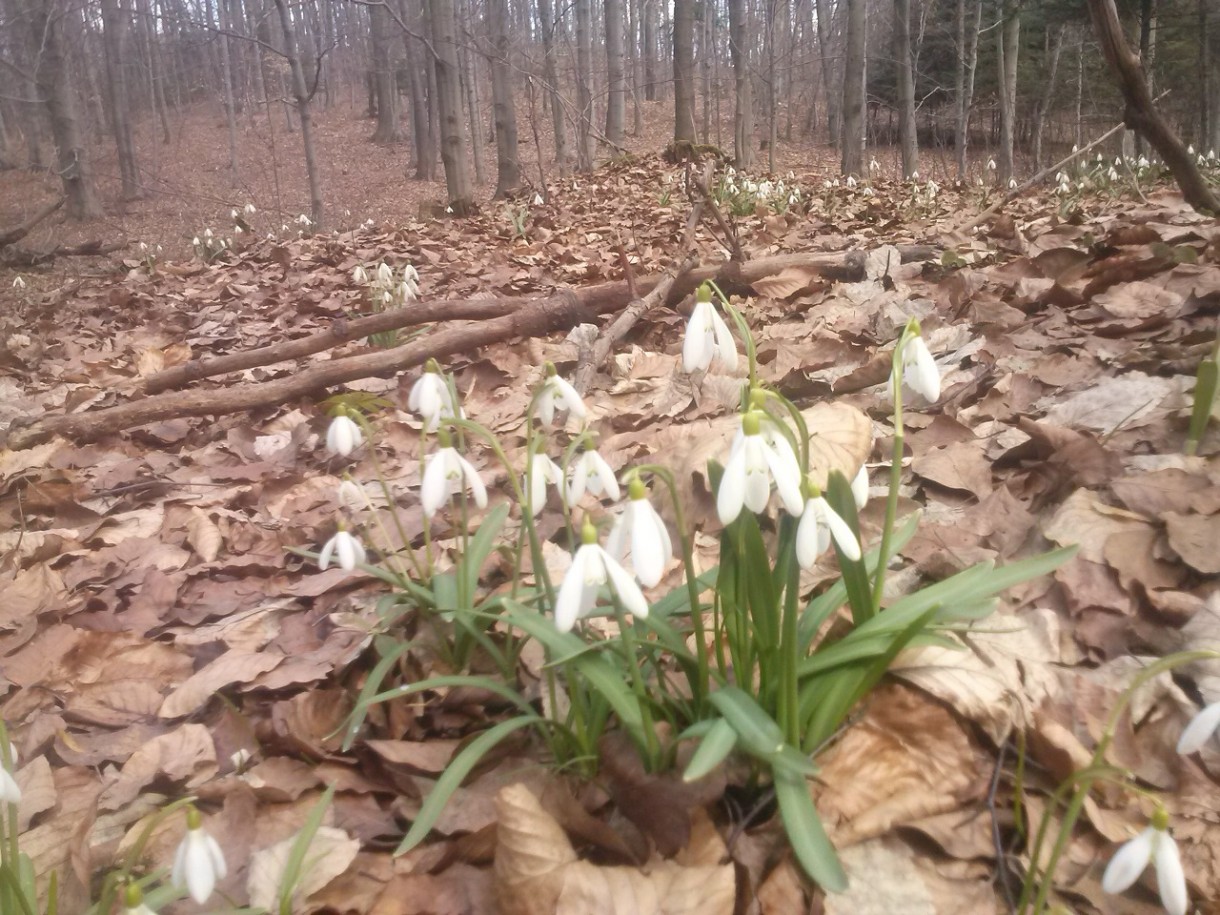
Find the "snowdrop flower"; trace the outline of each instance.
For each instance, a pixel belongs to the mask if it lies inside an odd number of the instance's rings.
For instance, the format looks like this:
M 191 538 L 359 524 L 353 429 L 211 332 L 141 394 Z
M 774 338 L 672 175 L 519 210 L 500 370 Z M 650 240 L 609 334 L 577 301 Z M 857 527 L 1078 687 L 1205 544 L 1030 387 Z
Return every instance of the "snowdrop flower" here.
M 1008 187 L 1010 190 L 1014 190 L 1019 186 L 1015 178 L 1010 178 L 1008 183 Z
M 1184 730 L 1177 745 L 1177 753 L 1185 755 L 1193 753 L 1201 749 L 1217 732 L 1220 727 L 1220 701 L 1208 705 L 1195 715 Z
M 588 448 L 571 465 L 567 493 L 567 505 L 576 505 L 586 492 L 598 497 L 605 494 L 612 500 L 618 500 L 620 496 L 620 487 L 612 469 L 595 448 Z
M 318 564 L 321 571 L 327 570 L 334 559 L 338 567 L 346 571 L 352 571 L 358 565 L 363 564 L 366 560 L 366 551 L 359 539 L 341 527 L 324 545 L 319 555 Z
M 872 187 L 865 187 L 862 191 L 862 196 L 867 197 L 873 197 L 875 192 Z
M 376 277 L 378 282 L 384 285 L 388 285 L 392 284 L 394 278 L 392 269 L 388 264 L 384 262 L 379 263 L 376 269 Z
M 786 177 L 789 181 L 795 180 L 795 174 L 793 170 L 788 170 Z
M 1137 159 L 1137 167 L 1140 169 L 1144 169 L 1148 168 L 1150 164 L 1148 159 L 1142 155 Z
M 1199 154 L 1196 159 L 1197 165 L 1204 167 L 1207 165 L 1207 161 L 1202 154 Z
M 855 188 L 857 184 L 856 179 L 852 176 L 849 175 L 846 180 L 845 183 L 848 188 Z
M 581 397 L 571 384 L 558 375 L 553 364 L 548 362 L 545 367 L 545 376 L 542 387 L 537 396 L 536 407 L 538 415 L 546 426 L 552 426 L 556 409 L 568 411 L 570 417 L 582 420 L 587 417 L 588 411 Z
M 929 180 L 926 186 L 927 195 L 931 198 L 935 198 L 939 192 L 939 185 L 933 180 Z
M 656 587 L 673 557 L 672 541 L 663 520 L 647 498 L 647 489 L 639 477 L 633 477 L 628 486 L 629 502 L 615 523 L 607 542 L 607 552 L 618 561 L 622 561 L 629 546 L 633 569 L 639 582 L 646 587 Z
M 204 238 L 209 239 L 213 239 L 213 233 L 210 228 L 206 228 L 204 234 Z
M 408 398 L 408 409 L 418 414 L 423 421 L 425 431 L 431 433 L 437 430 L 444 419 L 454 418 L 459 412 L 455 407 L 451 391 L 434 359 L 429 359 L 426 363 L 423 371 L 410 390 Z
M 727 325 L 712 303 L 710 286 L 703 284 L 696 291 L 696 303 L 687 325 L 683 348 L 683 369 L 687 374 L 697 371 L 706 371 L 717 357 L 727 372 L 736 371 L 738 358 L 734 341 Z
M 239 214 L 236 208 L 232 208 L 230 213 L 231 219 L 237 220 Z
M 915 182 L 919 180 L 919 174 L 918 170 L 913 170 L 909 176 L 909 181 Z
M 987 169 L 990 171 L 997 171 L 997 164 L 994 158 L 989 158 L 987 164 Z
M 823 188 L 827 190 L 831 189 L 833 186 L 829 179 L 823 179 Z
M 879 162 L 874 158 L 870 158 L 869 167 L 869 172 L 876 172 L 880 167 Z
M 539 206 L 543 205 L 545 201 L 540 193 L 536 193 L 533 202 L 535 206 Z
M 346 457 L 363 444 L 363 433 L 359 425 L 344 412 L 340 412 L 332 420 L 327 432 L 326 443 L 327 450 L 336 455 Z
M 1072 148 L 1072 152 L 1073 154 L 1077 154 L 1079 152 L 1079 148 L 1078 144 L 1073 144 Z
M 357 265 L 354 269 L 352 275 L 353 282 L 363 285 L 368 283 L 369 279 L 368 274 L 363 265 Z
M 921 395 L 930 403 L 938 401 L 940 393 L 940 373 L 934 359 L 916 328 L 903 346 L 902 359 L 902 373 L 904 383 L 912 390 Z M 895 379 L 891 378 L 891 387 Z
M 1168 816 L 1162 807 L 1154 813 L 1151 825 L 1138 835 L 1121 846 L 1109 863 L 1102 877 L 1102 887 L 1105 892 L 1113 894 L 1122 893 L 1137 881 L 1149 863 L 1155 860 L 1158 888 L 1163 906 L 1170 915 L 1187 915 L 1189 901 L 1185 878 L 1176 842 L 1167 831 Z
M 237 235 L 243 234 L 243 230 L 240 225 L 234 227 L 234 233 Z
M 143 901 L 143 895 L 138 885 L 134 884 L 128 884 L 124 893 L 124 904 L 123 915 L 156 915 L 155 911 L 149 908 Z
M 363 488 L 349 477 L 342 480 L 337 490 L 336 499 L 339 505 L 345 509 L 352 510 L 357 510 L 365 508 L 371 504 L 367 494 Z
M 200 813 L 191 806 L 187 814 L 188 827 L 186 835 L 178 847 L 171 877 L 172 886 L 186 888 L 189 896 L 201 905 L 210 897 L 218 880 L 224 879 L 227 870 L 222 852 L 216 840 L 202 829 Z
M 17 275 L 12 282 L 13 288 L 22 289 L 26 288 L 27 284 L 23 277 L 21 275 Z
M 145 253 L 149 250 L 148 245 L 144 242 L 139 242 L 139 249 L 141 253 Z
M 438 433 L 439 448 L 426 463 L 421 485 L 421 505 L 426 516 L 430 517 L 457 492 L 469 489 L 477 506 L 481 509 L 487 506 L 487 495 L 486 488 L 478 472 L 452 445 L 447 431 L 442 429 Z
M 859 470 L 852 480 L 850 486 L 854 502 L 858 510 L 862 509 L 866 506 L 869 496 L 869 477 L 867 467 L 862 464 Z
M 155 246 L 155 250 L 157 254 L 161 254 L 163 252 L 163 248 L 162 245 L 158 244 Z
M 1187 153 L 1192 156 L 1196 153 L 1195 149 L 1191 143 L 1187 148 Z
M 1107 174 L 1108 179 L 1112 182 L 1116 182 L 1120 179 L 1118 173 L 1114 167 L 1111 167 Z
M 804 506 L 799 469 L 768 444 L 761 432 L 762 416 L 759 411 L 751 410 L 742 417 L 742 438 L 734 446 L 725 465 L 717 497 L 717 511 L 722 524 L 727 525 L 736 520 L 743 506 L 756 513 L 764 510 L 769 500 L 773 480 L 786 512 L 794 516 L 801 515 Z
M 296 222 L 303 226 L 308 227 L 313 225 L 313 222 L 308 215 L 302 213 L 297 217 Z
M 1216 150 L 1213 148 L 1208 150 L 1207 158 L 1209 162 L 1215 162 L 1217 159 L 1217 155 Z
M 22 793 L 14 777 L 15 770 L 18 762 L 18 754 L 15 746 L 10 741 L 9 746 L 12 770 L 5 766 L 1 757 L 0 760 L 0 803 L 7 804 L 16 804 L 21 801 Z
M 191 243 L 193 247 L 200 247 L 202 244 L 201 240 L 198 236 L 194 236 Z
M 255 206 L 251 203 L 247 203 L 243 209 L 244 214 L 248 216 L 253 215 L 257 212 Z
M 788 199 L 788 203 L 790 206 L 794 205 L 798 203 L 800 199 L 800 195 L 797 190 L 793 190 L 789 195 Z
M 806 570 L 812 568 L 816 560 L 829 546 L 832 538 L 846 558 L 855 561 L 861 558 L 861 548 L 858 540 L 848 524 L 834 510 L 814 487 L 810 486 L 811 495 L 806 499 L 797 529 L 795 549 L 799 565 Z
M 648 605 L 638 585 L 616 560 L 597 543 L 597 531 L 586 516 L 581 531 L 581 545 L 577 550 L 556 596 L 555 609 L 555 625 L 562 632 L 570 631 L 578 619 L 590 616 L 595 608 L 600 588 L 608 583 L 625 610 L 635 616 L 643 618 L 648 616 Z
M 563 485 L 563 470 L 547 455 L 540 451 L 531 456 L 527 474 L 530 512 L 536 517 L 546 504 L 546 488 L 548 483 L 557 487 Z

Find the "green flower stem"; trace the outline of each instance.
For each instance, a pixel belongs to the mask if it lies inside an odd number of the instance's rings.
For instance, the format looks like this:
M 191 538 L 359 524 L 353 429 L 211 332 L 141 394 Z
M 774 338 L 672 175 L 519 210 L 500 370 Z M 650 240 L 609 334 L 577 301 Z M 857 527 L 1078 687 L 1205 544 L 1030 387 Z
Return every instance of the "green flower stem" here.
M 616 612 L 624 658 L 631 676 L 631 683 L 641 715 L 644 759 L 648 772 L 655 772 L 660 759 L 660 747 L 654 724 L 646 683 L 640 666 L 638 649 L 635 639 L 634 622 L 628 620 L 616 596 L 615 601 Z
M 633 473 L 649 473 L 661 479 L 668 489 L 675 514 L 675 521 L 681 545 L 692 627 L 696 643 L 697 681 L 691 685 L 695 708 L 702 711 L 710 683 L 710 675 L 705 626 L 697 582 L 698 577 L 694 566 L 693 542 L 688 532 L 684 510 L 674 476 L 668 468 L 655 464 L 645 464 L 635 467 Z
M 885 516 L 880 542 L 872 598 L 872 610 L 874 615 L 880 612 L 887 569 L 891 557 L 890 553 L 893 533 L 895 527 L 904 449 L 904 430 L 902 392 L 903 378 L 903 352 L 910 336 L 905 329 L 893 355 L 892 381 L 894 404 L 894 432 Z
M 356 412 L 356 420 L 364 431 L 369 444 L 367 451 L 372 462 L 375 475 L 380 487 L 393 523 L 403 548 L 407 551 L 408 558 L 417 575 L 424 580 L 424 572 L 402 525 L 397 509 L 395 501 L 375 446 L 371 427 L 362 413 Z M 389 537 L 380 518 L 380 514 L 373 508 L 372 512 L 374 520 L 388 547 L 393 542 Z M 397 574 L 406 578 L 405 571 L 399 566 L 393 570 Z M 386 555 L 397 558 L 397 551 L 392 551 Z M 423 467 L 422 448 L 421 450 L 421 478 Z
M 784 591 L 779 665 L 781 686 L 778 699 L 779 723 L 784 732 L 787 744 L 799 748 L 802 743 L 798 672 L 800 657 L 798 628 L 801 614 L 799 606 L 800 567 L 795 558 L 795 533 L 798 519 L 784 518 L 781 537 L 781 555 L 787 559 L 786 579 Z
M 1162 673 L 1182 665 L 1202 660 L 1220 659 L 1220 651 L 1198 650 L 1177 653 L 1157 661 L 1139 672 L 1119 698 L 1107 719 L 1105 728 L 1090 761 L 1090 765 L 1070 779 L 1067 786 L 1075 786 L 1050 857 L 1032 909 L 1034 915 L 1040 915 L 1045 909 L 1058 862 L 1065 850 L 1092 786 L 1097 779 L 1114 770 L 1104 764 L 1104 757 L 1115 735 L 1118 723 L 1134 695 L 1145 683 Z M 1023 915 L 1027 909 L 1033 881 L 1037 870 L 1037 858 L 1033 856 L 1017 910 L 1018 915 Z M 1047 809 L 1035 843 L 1034 854 L 1039 854 L 1052 807 Z M 1086 773 L 1092 773 L 1091 777 L 1080 777 Z M 1066 788 L 1062 785 L 1056 796 Z

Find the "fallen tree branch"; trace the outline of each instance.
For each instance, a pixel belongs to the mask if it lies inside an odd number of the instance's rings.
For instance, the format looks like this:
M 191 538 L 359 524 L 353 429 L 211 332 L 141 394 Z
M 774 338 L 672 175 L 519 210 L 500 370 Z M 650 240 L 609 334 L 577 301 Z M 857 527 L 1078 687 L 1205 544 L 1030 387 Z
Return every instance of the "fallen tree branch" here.
M 29 234 L 38 224 L 61 208 L 65 202 L 65 198 L 61 197 L 37 212 L 28 220 L 13 228 L 0 232 L 0 249 L 14 243 Z
M 15 420 L 9 430 L 7 447 L 20 450 L 59 435 L 86 442 L 132 427 L 177 417 L 217 415 L 282 404 L 342 383 L 420 365 L 430 357 L 442 357 L 520 336 L 540 336 L 593 319 L 572 293 L 563 292 L 510 314 L 474 324 L 439 331 L 426 337 L 389 350 L 361 354 L 325 362 L 301 372 L 267 382 L 243 384 L 221 389 L 197 389 L 165 393 L 96 411 L 46 417 L 24 426 L 24 420 Z

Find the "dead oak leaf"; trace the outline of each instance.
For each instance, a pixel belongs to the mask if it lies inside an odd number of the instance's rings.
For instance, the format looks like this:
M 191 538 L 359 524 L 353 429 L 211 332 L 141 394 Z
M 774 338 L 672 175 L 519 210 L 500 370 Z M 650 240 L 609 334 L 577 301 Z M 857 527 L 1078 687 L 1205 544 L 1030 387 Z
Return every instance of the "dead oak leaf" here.
M 1169 511 L 1161 516 L 1166 520 L 1169 545 L 1189 566 L 1202 573 L 1212 575 L 1220 573 L 1220 515 L 1184 515 Z

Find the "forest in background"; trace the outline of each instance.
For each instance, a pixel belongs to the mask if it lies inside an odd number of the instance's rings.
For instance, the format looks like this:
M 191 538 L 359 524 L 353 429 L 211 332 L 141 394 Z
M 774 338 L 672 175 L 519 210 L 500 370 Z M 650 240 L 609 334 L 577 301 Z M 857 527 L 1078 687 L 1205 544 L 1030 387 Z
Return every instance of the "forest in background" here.
M 0 68 L 6 75 L 0 99 L 0 167 L 52 169 L 62 181 L 68 215 L 83 219 L 102 213 L 92 165 L 104 154 L 116 156 L 120 203 L 156 192 L 146 176 L 189 112 L 204 104 L 222 113 L 231 184 L 252 166 L 240 136 L 258 125 L 279 135 L 276 157 L 305 163 L 313 223 L 326 224 L 325 193 L 312 134 L 315 113 L 345 106 L 365 111 L 371 122 L 364 141 L 401 146 L 402 168 L 416 180 L 445 179 L 447 207 L 459 215 L 472 207 L 484 180 L 502 197 L 529 183 L 544 192 L 548 175 L 583 171 L 625 152 L 625 137 L 642 132 L 648 105 L 672 107 L 674 140 L 717 146 L 740 168 L 774 171 L 777 143 L 814 139 L 840 148 L 844 174 L 863 174 L 871 147 L 897 145 L 902 175 L 918 172 L 919 150 L 951 155 L 962 178 L 973 149 L 977 163 L 994 157 L 998 182 L 1039 166 L 1122 120 L 1122 102 L 1097 44 L 1086 4 L 1061 0 L 676 0 L 673 4 L 644 0 L 377 0 L 96 0 L 4 0 L 0 5 Z M 1200 151 L 1220 146 L 1220 0 L 1125 0 L 1117 5 L 1129 43 L 1139 51 L 1159 106 L 1180 135 Z M 537 167 L 523 174 L 522 146 Z M 1124 152 L 1143 153 L 1133 136 Z

